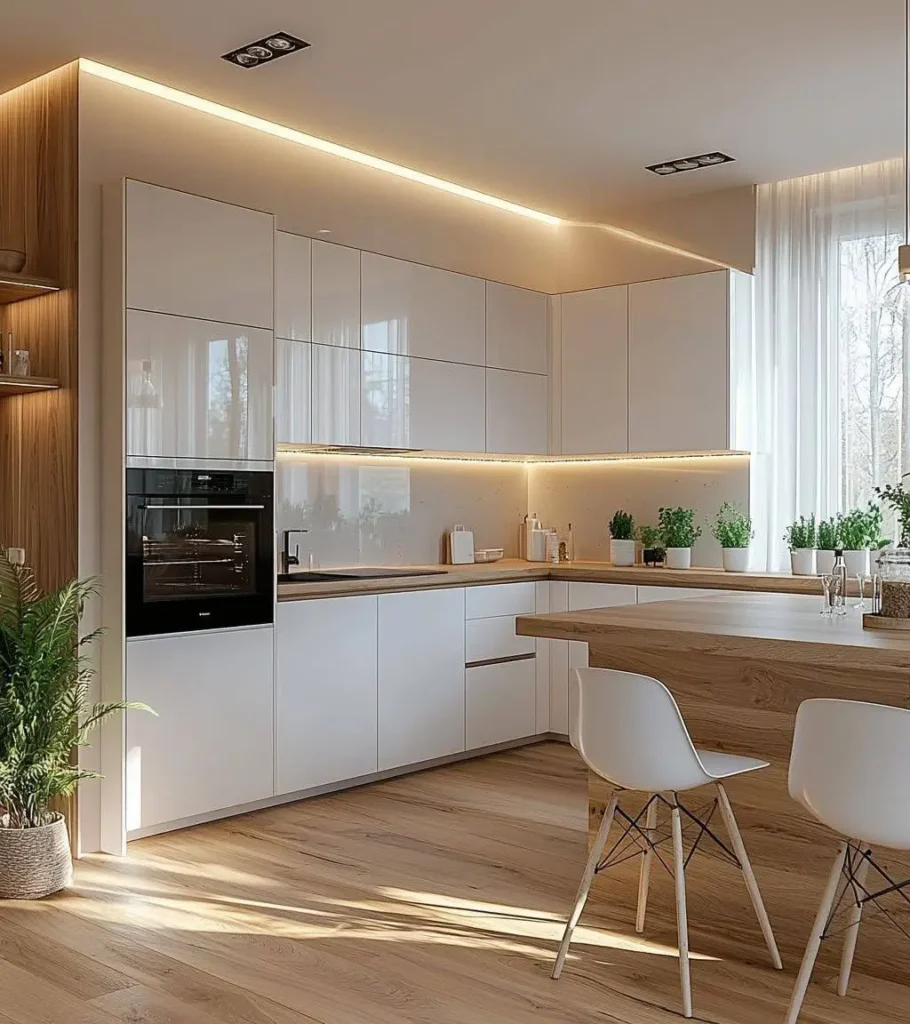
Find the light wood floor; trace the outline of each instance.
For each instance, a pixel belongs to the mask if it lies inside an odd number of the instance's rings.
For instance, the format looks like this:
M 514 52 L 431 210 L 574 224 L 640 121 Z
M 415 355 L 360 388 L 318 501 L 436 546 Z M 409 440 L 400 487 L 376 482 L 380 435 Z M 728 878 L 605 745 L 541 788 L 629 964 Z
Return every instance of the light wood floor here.
M 631 912 L 591 900 L 561 981 L 549 980 L 555 949 L 586 855 L 586 773 L 570 747 L 544 744 L 132 844 L 127 859 L 91 857 L 78 864 L 74 890 L 36 904 L 0 903 L 0 1024 L 304 1024 L 542 1024 L 667 1024 L 680 1021 L 673 923 L 655 913 L 644 939 L 634 936 Z M 766 967 L 757 931 L 753 963 L 743 963 L 743 949 L 712 929 L 710 892 L 690 893 L 695 1018 L 732 1024 L 765 1024 L 782 1020 L 796 965 L 790 961 L 783 975 Z M 831 968 L 823 968 L 811 988 L 802 1020 L 809 1024 L 876 1024 L 910 1019 L 909 989 L 856 974 L 847 1000 L 835 997 Z M 718 865 L 720 884 L 741 885 L 733 869 Z M 653 888 L 673 884 L 655 869 Z M 636 866 L 624 870 L 632 887 Z

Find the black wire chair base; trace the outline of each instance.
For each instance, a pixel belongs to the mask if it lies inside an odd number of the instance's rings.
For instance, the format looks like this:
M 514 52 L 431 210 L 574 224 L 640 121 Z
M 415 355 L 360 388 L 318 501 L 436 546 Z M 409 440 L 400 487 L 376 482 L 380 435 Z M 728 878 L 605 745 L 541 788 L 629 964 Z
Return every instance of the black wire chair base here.
M 899 895 L 905 903 L 910 904 L 910 897 L 906 891 L 910 885 L 910 879 L 896 881 L 876 862 L 869 848 L 848 841 L 847 852 L 841 873 L 842 879 L 841 891 L 830 912 L 821 937 L 822 941 L 843 934 L 852 927 L 852 923 L 845 927 L 833 928 L 834 922 L 843 911 L 858 907 L 864 909 L 869 903 L 876 910 L 905 937 L 910 939 L 910 931 L 880 902 L 883 897 L 895 894 Z M 879 888 L 869 889 L 868 877 L 870 869 L 881 883 Z M 865 863 L 865 873 L 860 870 Z M 861 880 L 863 873 L 866 877 Z

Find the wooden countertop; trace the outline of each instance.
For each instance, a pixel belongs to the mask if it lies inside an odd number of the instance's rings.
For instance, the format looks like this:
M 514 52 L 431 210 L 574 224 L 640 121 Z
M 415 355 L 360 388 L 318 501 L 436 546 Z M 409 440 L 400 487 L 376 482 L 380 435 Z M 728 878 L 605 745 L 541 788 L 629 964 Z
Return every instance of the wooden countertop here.
M 517 617 L 516 632 L 521 635 L 582 641 L 607 648 L 612 640 L 653 650 L 684 655 L 694 653 L 769 660 L 824 667 L 910 671 L 910 637 L 909 633 L 863 630 L 861 613 L 848 608 L 845 616 L 827 618 L 820 614 L 822 598 L 788 594 L 749 594 L 715 596 L 573 612 Z
M 722 569 L 704 568 L 681 570 L 643 567 L 615 567 L 609 563 L 577 561 L 556 566 L 545 563 L 532 563 L 517 559 L 505 559 L 495 563 L 458 565 L 407 566 L 432 570 L 443 570 L 445 574 L 391 579 L 341 580 L 337 582 L 282 583 L 277 586 L 279 602 L 326 597 L 469 586 L 528 580 L 552 580 L 709 589 L 735 590 L 798 594 L 820 594 L 820 583 L 816 577 L 797 577 L 781 573 L 726 573 Z

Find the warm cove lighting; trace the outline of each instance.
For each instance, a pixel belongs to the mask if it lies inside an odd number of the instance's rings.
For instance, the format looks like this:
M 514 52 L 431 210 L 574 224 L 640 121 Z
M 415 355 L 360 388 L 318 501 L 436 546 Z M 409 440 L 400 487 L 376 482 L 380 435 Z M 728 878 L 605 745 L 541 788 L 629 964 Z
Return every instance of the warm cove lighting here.
M 415 182 L 466 199 L 554 226 L 564 223 L 560 218 L 373 156 L 214 102 L 85 58 L 80 58 L 80 68 L 86 73 L 127 87 L 287 141 Z

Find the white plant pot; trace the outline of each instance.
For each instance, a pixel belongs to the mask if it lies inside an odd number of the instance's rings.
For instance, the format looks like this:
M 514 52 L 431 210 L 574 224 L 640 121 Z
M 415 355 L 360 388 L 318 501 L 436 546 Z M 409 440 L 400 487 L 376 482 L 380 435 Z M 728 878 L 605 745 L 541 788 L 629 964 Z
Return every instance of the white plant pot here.
M 750 550 L 748 547 L 742 548 L 731 548 L 725 547 L 722 549 L 723 567 L 725 571 L 743 573 L 748 571 Z
M 833 571 L 835 556 L 834 550 L 824 549 L 819 549 L 816 553 L 816 570 L 818 575 L 828 575 Z
M 870 571 L 870 553 L 868 549 L 862 549 L 860 550 L 844 550 L 843 552 L 846 569 L 849 576 L 857 576 L 859 575 L 868 576 Z
M 666 550 L 666 567 L 670 569 L 689 569 L 691 566 L 691 555 L 692 551 L 691 547 L 680 548 L 676 547 L 668 547 Z
M 802 548 L 790 550 L 791 566 L 791 571 L 793 575 L 807 576 L 813 576 L 817 575 L 816 561 L 817 550 L 813 548 Z
M 611 563 L 615 566 L 633 566 L 635 562 L 636 544 L 635 540 L 624 539 L 622 540 L 611 539 L 610 544 L 610 557 Z

